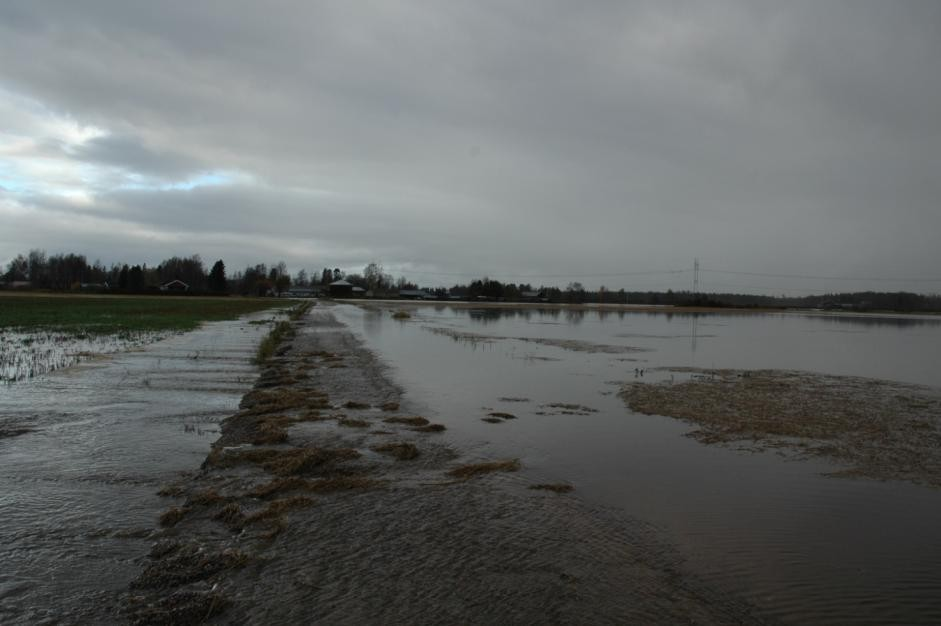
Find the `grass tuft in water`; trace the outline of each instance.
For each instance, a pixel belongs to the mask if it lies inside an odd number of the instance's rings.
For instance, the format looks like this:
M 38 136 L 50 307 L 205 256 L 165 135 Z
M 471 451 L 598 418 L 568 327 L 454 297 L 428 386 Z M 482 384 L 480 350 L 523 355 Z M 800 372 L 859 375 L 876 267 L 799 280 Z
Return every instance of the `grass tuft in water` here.
M 407 417 L 399 416 L 397 417 L 390 417 L 383 420 L 384 422 L 389 423 L 403 424 L 413 426 L 424 426 L 429 424 L 429 422 L 426 418 L 418 416 Z
M 394 457 L 398 460 L 411 460 L 419 457 L 419 450 L 415 445 L 405 442 L 392 442 L 371 447 L 372 451 Z
M 185 508 L 177 507 L 172 507 L 160 515 L 159 524 L 163 527 L 173 527 L 184 517 L 187 511 Z
M 518 459 L 498 461 L 464 465 L 447 471 L 448 475 L 462 479 L 468 479 L 495 472 L 514 472 L 520 469 L 521 465 Z
M 411 429 L 417 432 L 426 432 L 431 433 L 442 432 L 446 430 L 445 426 L 441 424 L 430 424 Z
M 559 493 L 567 493 L 573 491 L 574 487 L 571 485 L 563 483 L 548 483 L 544 484 L 538 484 L 530 485 L 528 488 L 532 490 L 544 490 Z

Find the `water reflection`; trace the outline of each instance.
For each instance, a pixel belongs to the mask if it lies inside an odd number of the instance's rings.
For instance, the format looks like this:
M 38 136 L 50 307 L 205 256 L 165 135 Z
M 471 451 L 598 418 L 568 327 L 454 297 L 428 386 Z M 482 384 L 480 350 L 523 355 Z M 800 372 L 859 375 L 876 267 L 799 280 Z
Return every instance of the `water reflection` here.
M 615 392 L 643 368 L 645 381 L 670 380 L 660 366 L 797 369 L 936 385 L 937 346 L 941 345 L 941 321 L 933 318 L 783 313 L 660 313 L 556 308 L 417 307 L 406 325 L 354 308 L 339 307 L 340 314 L 388 364 L 414 404 L 436 415 L 456 442 L 496 458 L 520 457 L 535 481 L 574 483 L 580 498 L 652 522 L 683 550 L 690 566 L 721 589 L 744 596 L 762 608 L 767 616 L 793 623 L 936 623 L 941 621 L 941 597 L 936 592 L 941 562 L 941 499 L 936 491 L 907 484 L 822 478 L 821 473 L 838 469 L 819 460 L 785 463 L 777 455 L 705 446 L 683 436 L 691 427 L 677 420 L 630 414 Z M 480 420 L 491 410 L 512 412 L 518 418 L 495 426 Z M 626 355 L 592 349 L 592 345 L 648 350 Z M 587 409 L 577 415 L 543 408 L 576 405 Z M 508 403 L 502 398 L 524 398 L 528 401 Z

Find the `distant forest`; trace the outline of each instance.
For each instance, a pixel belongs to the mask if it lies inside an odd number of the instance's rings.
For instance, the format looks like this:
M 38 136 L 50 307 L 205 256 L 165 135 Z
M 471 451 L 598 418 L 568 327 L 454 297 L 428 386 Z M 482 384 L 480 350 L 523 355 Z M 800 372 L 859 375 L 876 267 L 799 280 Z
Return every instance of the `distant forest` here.
M 818 308 L 836 310 L 886 310 L 910 312 L 941 311 L 941 295 L 925 295 L 907 292 L 860 292 L 823 294 L 803 296 L 780 296 L 725 293 L 694 293 L 690 291 L 636 291 L 601 287 L 596 290 L 585 289 L 581 283 L 573 282 L 564 287 L 500 282 L 486 277 L 450 287 L 423 288 L 404 277 L 394 279 L 377 263 L 369 263 L 361 273 L 345 274 L 338 268 L 309 273 L 302 269 L 291 277 L 284 262 L 248 266 L 243 270 L 228 272 L 222 259 L 217 261 L 207 270 L 200 256 L 172 257 L 155 266 L 116 264 L 106 267 L 99 261 L 89 263 L 84 255 L 69 253 L 48 255 L 42 250 L 33 250 L 10 261 L 0 279 L 0 288 L 102 293 L 157 294 L 172 290 L 165 287 L 173 281 L 181 281 L 189 294 L 218 295 L 279 296 L 294 290 L 325 288 L 332 282 L 342 279 L 376 297 L 398 297 L 403 290 L 428 299 L 482 301 L 522 301 L 577 304 L 594 303 L 721 307 L 774 308 Z

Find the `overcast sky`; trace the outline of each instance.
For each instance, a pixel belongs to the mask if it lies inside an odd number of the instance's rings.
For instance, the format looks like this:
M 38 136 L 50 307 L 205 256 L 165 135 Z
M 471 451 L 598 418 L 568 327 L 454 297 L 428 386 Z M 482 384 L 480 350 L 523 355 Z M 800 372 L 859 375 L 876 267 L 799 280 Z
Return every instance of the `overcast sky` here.
M 691 269 L 697 256 L 704 269 L 759 274 L 701 273 L 703 289 L 803 293 L 828 289 L 941 290 L 941 1 L 747 2 L 392 1 L 257 1 L 4 0 L 0 5 L 0 263 L 32 248 L 85 253 L 92 260 L 155 263 L 172 255 L 200 254 L 208 264 L 221 257 L 231 272 L 249 263 L 285 261 L 291 270 L 337 267 L 356 272 L 373 259 L 428 286 L 466 280 L 463 273 L 562 286 L 571 280 L 617 288 L 690 288 L 693 273 L 623 275 Z

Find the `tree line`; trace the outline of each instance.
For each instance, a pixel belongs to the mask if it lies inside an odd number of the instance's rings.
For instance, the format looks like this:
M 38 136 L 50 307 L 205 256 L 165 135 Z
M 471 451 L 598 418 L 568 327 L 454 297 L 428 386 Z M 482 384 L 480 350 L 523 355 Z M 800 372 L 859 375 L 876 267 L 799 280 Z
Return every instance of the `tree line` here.
M 176 280 L 186 283 L 188 293 L 225 295 L 230 294 L 258 296 L 279 295 L 290 289 L 324 288 L 335 281 L 344 280 L 375 297 L 395 297 L 403 290 L 421 291 L 427 297 L 441 300 L 498 301 L 527 301 L 578 304 L 625 304 L 726 307 L 811 308 L 855 310 L 941 311 L 941 296 L 901 292 L 862 292 L 823 294 L 797 297 L 727 293 L 696 293 L 689 291 L 638 291 L 605 288 L 587 289 L 579 282 L 572 282 L 564 287 L 507 282 L 485 277 L 449 287 L 422 287 L 403 276 L 394 279 L 377 261 L 367 264 L 361 273 L 345 273 L 338 268 L 324 268 L 318 272 L 301 269 L 291 276 L 283 260 L 270 265 L 261 262 L 229 274 L 221 258 L 207 270 L 199 254 L 188 257 L 171 257 L 154 266 L 143 264 L 113 264 L 107 267 L 97 260 L 90 264 L 84 255 L 69 253 L 47 255 L 45 251 L 34 249 L 11 260 L 0 278 L 5 286 L 61 291 L 73 290 L 129 293 L 159 293 L 162 286 Z

